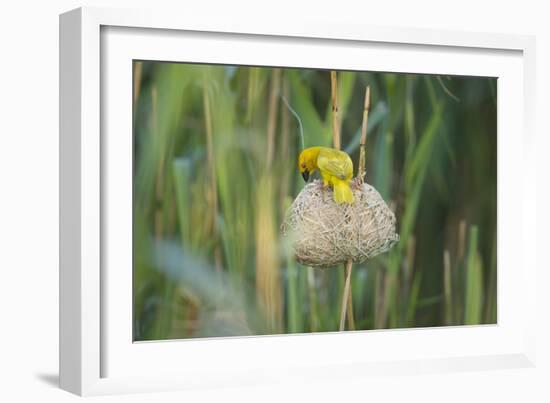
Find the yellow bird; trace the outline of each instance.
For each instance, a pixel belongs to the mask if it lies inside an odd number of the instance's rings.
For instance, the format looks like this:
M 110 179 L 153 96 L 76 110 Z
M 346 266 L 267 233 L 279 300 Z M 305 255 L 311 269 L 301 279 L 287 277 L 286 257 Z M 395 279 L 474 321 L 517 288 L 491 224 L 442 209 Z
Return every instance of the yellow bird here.
M 310 147 L 302 151 L 299 157 L 298 166 L 300 172 L 307 183 L 309 176 L 317 169 L 319 169 L 325 187 L 332 185 L 334 192 L 334 199 L 336 203 L 340 204 L 344 203 L 353 204 L 354 198 L 350 185 L 350 181 L 353 175 L 353 164 L 351 159 L 347 153 L 336 149 L 324 147 Z

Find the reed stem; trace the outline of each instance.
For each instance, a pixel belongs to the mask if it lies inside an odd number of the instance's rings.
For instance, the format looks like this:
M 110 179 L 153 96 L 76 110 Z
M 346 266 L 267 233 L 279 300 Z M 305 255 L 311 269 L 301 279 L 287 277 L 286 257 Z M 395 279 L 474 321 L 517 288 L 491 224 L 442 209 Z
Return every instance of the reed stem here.
M 353 313 L 352 298 L 350 286 L 351 283 L 352 261 L 348 260 L 345 266 L 345 281 L 343 298 L 342 303 L 339 329 L 340 331 L 344 330 L 345 324 L 346 314 L 348 311 L 348 323 L 351 329 L 355 328 Z M 331 89 L 332 111 L 333 146 L 336 149 L 341 150 L 341 139 L 339 125 L 338 91 L 337 72 L 335 71 L 331 71 Z
M 340 150 L 341 148 L 341 143 L 339 126 L 338 111 L 338 96 L 337 71 L 331 71 L 331 89 L 332 111 L 332 117 L 333 139 L 333 148 Z
M 161 240 L 163 233 L 163 214 L 162 205 L 164 189 L 164 161 L 165 157 L 163 152 L 161 152 L 158 161 L 155 184 L 155 194 L 156 206 L 154 212 L 154 219 L 155 237 Z M 158 91 L 156 86 L 151 87 L 152 117 L 152 128 L 153 136 L 156 136 L 158 141 L 159 132 L 158 125 Z
M 349 272 L 350 284 L 349 293 L 347 303 L 347 319 L 349 330 L 355 330 L 356 328 L 354 319 L 353 308 L 353 302 L 351 284 L 351 267 L 352 269 L 351 261 L 346 262 L 351 265 L 350 266 L 350 274 Z M 347 279 L 348 275 L 346 272 L 346 277 Z
M 133 66 L 134 68 L 133 73 L 134 71 L 133 82 L 134 87 L 133 94 L 133 98 L 134 108 L 137 103 L 137 101 L 139 98 L 141 88 L 142 78 L 142 62 L 136 61 Z
M 366 140 L 367 134 L 368 118 L 370 106 L 370 86 L 367 86 L 365 92 L 365 97 L 363 115 L 361 134 L 360 149 L 359 165 L 358 170 L 358 176 L 360 181 L 363 183 L 366 172 Z
M 218 236 L 217 220 L 218 210 L 218 199 L 217 190 L 216 171 L 214 151 L 213 125 L 212 120 L 212 114 L 209 94 L 207 84 L 207 78 L 205 75 L 203 85 L 203 102 L 207 151 L 207 159 L 209 170 L 210 185 L 209 194 L 209 198 L 211 221 L 210 225 L 211 233 L 216 240 Z M 214 249 L 215 266 L 217 271 L 220 272 L 222 267 L 221 256 L 221 252 L 219 244 L 216 242 Z
M 281 122 L 281 133 L 280 152 L 283 157 L 289 154 L 290 146 L 290 113 L 288 108 L 282 108 L 281 113 L 282 117 Z M 290 173 L 289 169 L 281 169 L 281 181 L 279 191 L 280 217 L 285 217 L 287 195 L 290 194 L 289 185 L 290 179 L 289 175 Z M 287 80 L 283 78 L 282 83 L 283 102 L 288 97 L 289 93 L 289 85 Z
M 278 111 L 278 95 L 280 90 L 281 76 L 281 69 L 274 69 L 272 73 L 270 94 L 269 99 L 268 117 L 267 138 L 267 146 L 266 167 L 268 171 L 270 169 L 273 161 L 275 148 L 275 136 L 276 122 Z
M 445 314 L 444 324 L 449 325 L 453 325 L 452 311 L 452 299 L 451 276 L 451 262 L 449 250 L 445 249 L 444 254 L 444 288 Z
M 311 332 L 316 332 L 320 330 L 320 320 L 318 311 L 317 294 L 316 286 L 315 281 L 315 270 L 311 267 L 307 267 L 307 281 L 310 303 L 310 326 Z
M 351 260 L 347 260 L 345 267 L 345 280 L 344 291 L 342 299 L 342 303 L 340 319 L 339 330 L 341 331 L 345 330 L 345 322 L 348 305 L 350 305 L 351 309 L 351 302 L 349 302 L 350 297 L 351 275 L 353 265 Z M 352 312 L 350 312 L 350 316 L 353 316 Z

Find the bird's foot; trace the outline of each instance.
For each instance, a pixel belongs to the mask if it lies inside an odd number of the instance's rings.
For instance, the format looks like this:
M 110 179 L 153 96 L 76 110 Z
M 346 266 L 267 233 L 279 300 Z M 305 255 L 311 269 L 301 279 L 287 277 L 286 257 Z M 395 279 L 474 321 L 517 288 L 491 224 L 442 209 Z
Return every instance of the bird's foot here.
M 327 182 L 318 181 L 318 186 L 321 191 L 327 191 L 329 187 L 329 183 Z
M 351 187 L 357 190 L 360 190 L 362 187 L 364 183 L 364 180 L 361 178 L 357 177 L 350 182 Z
M 323 183 L 322 190 L 322 194 L 323 202 L 326 203 L 327 201 L 327 194 L 329 193 L 329 189 L 330 187 L 328 183 L 324 184 Z

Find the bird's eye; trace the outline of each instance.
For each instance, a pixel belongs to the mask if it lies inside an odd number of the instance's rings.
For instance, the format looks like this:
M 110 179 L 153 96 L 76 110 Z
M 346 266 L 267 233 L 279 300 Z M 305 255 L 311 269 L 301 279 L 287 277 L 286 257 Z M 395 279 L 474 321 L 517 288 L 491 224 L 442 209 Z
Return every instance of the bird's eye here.
M 301 164 L 301 167 L 304 168 L 307 166 L 305 164 Z

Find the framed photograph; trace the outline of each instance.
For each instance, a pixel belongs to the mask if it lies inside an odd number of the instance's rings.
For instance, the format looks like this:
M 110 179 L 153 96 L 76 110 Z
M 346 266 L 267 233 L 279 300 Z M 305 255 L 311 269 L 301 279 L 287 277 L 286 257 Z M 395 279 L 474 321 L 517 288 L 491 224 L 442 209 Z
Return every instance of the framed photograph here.
M 528 367 L 534 363 L 534 328 L 535 262 L 528 234 L 535 232 L 535 213 L 527 209 L 535 164 L 527 158 L 533 145 L 534 39 L 526 36 L 387 28 L 309 22 L 284 28 L 267 20 L 236 24 L 148 11 L 81 8 L 60 16 L 60 382 L 63 389 L 82 395 L 246 385 L 307 379 L 344 379 L 349 376 Z

